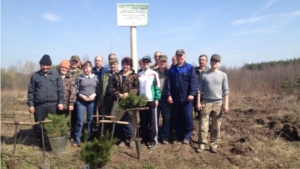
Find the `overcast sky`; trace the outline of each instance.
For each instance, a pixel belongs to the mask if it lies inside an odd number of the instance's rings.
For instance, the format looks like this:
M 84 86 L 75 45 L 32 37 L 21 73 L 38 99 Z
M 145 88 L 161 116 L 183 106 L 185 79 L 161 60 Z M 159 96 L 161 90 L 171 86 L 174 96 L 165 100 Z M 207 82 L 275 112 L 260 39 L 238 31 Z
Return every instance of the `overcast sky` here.
M 155 51 L 159 50 L 168 56 L 170 61 L 176 50 L 180 48 L 184 49 L 189 63 L 197 63 L 198 55 L 205 54 L 209 56 L 215 53 L 221 54 L 222 60 L 220 64 L 233 67 L 249 63 L 276 60 L 284 60 L 300 57 L 300 0 L 213 0 L 209 1 L 191 0 L 187 1 L 177 0 L 167 0 L 161 1 L 153 0 L 143 1 L 137 0 L 133 1 L 115 0 L 104 1 L 96 0 L 1 0 L 1 67 L 7 67 L 14 64 L 18 61 L 34 61 L 38 63 L 43 54 L 50 54 L 53 64 L 58 64 L 64 59 L 69 59 L 74 53 L 82 57 L 87 56 L 92 60 L 97 55 L 103 55 L 106 62 L 108 53 L 114 52 L 120 60 L 125 56 L 130 56 L 130 27 L 117 27 L 117 3 L 149 3 L 149 21 L 147 27 L 137 27 L 137 47 L 138 59 L 149 54 L 152 58 Z

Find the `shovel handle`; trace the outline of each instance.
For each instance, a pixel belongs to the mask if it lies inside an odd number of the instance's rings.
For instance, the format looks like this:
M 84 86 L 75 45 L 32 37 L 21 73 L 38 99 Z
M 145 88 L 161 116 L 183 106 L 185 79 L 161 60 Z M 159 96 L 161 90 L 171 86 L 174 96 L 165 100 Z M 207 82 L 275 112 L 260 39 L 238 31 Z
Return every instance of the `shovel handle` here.
M 126 111 L 134 111 L 145 110 L 149 110 L 149 107 L 142 107 L 138 108 L 134 108 L 126 109 Z
M 94 115 L 91 117 L 98 118 L 96 117 L 100 117 L 111 118 L 109 119 L 113 118 L 117 118 L 115 116 L 101 115 Z
M 100 120 L 100 123 L 112 123 L 121 124 L 125 124 L 123 125 L 129 124 L 129 122 L 119 121 L 103 120 Z
M 53 121 L 51 120 L 43 120 L 45 121 L 35 122 L 15 122 L 5 121 L 1 121 L 2 124 L 8 124 L 23 125 L 34 125 L 42 123 L 50 123 Z

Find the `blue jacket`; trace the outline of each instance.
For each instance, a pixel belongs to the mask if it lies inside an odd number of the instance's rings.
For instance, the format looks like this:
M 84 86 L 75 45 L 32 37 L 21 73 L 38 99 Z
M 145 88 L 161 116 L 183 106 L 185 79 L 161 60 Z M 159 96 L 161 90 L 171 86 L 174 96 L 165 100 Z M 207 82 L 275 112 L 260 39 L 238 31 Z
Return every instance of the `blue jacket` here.
M 49 70 L 49 71 L 47 76 L 45 76 L 43 72 L 40 70 L 32 74 L 31 79 L 29 84 L 28 93 L 28 99 L 27 104 L 29 107 L 38 104 L 45 104 L 50 105 L 59 104 L 63 104 L 64 98 L 64 88 L 61 77 L 60 76 L 57 71 Z
M 196 74 L 194 68 L 191 64 L 184 62 L 184 64 L 180 68 L 178 71 L 177 65 L 173 65 L 169 70 L 168 79 L 167 90 L 167 94 L 168 96 L 172 96 L 174 102 L 176 103 L 181 102 L 179 103 L 184 103 L 189 95 L 196 96 L 197 86 Z
M 95 74 L 98 78 L 99 83 L 100 82 L 102 78 L 102 75 L 107 72 L 108 72 L 108 68 L 106 67 L 101 67 L 100 70 L 97 71 L 96 67 L 93 67 L 92 71 L 94 75 Z

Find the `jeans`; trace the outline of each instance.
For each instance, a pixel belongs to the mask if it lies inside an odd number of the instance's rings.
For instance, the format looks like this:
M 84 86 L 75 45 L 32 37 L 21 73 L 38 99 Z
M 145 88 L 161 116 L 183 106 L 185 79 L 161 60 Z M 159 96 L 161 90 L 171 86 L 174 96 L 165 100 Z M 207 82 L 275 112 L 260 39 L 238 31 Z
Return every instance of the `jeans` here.
M 86 102 L 80 99 L 79 98 L 76 102 L 77 110 L 77 116 L 74 133 L 74 143 L 79 144 L 83 126 L 84 123 L 85 113 L 87 110 L 87 123 L 89 135 L 88 142 L 89 140 L 90 142 L 93 131 L 93 115 L 96 110 L 96 104 L 97 104 L 95 100 Z
M 157 122 L 159 122 L 159 117 L 161 112 L 162 116 L 162 125 L 159 130 L 159 138 L 164 141 L 168 141 L 169 137 L 170 127 L 170 111 L 169 104 L 167 102 L 167 98 L 163 98 L 159 100 L 159 104 L 157 108 Z
M 125 125 L 118 124 L 117 126 L 118 136 L 121 141 L 125 141 L 126 138 L 132 139 L 134 136 L 134 134 L 132 126 L 130 122 L 130 117 L 131 115 L 127 112 L 125 112 L 125 113 L 121 120 L 119 121 L 122 121 L 129 122 L 129 124 Z

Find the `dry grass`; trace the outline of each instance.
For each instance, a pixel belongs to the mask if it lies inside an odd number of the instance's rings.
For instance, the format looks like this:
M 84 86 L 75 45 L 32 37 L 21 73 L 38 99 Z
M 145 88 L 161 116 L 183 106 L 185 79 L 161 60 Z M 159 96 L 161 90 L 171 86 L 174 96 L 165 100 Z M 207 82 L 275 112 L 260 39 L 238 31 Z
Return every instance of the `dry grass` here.
M 160 145 L 155 150 L 149 150 L 145 147 L 142 147 L 142 161 L 137 160 L 135 149 L 121 148 L 115 146 L 111 162 L 107 168 L 177 168 L 245 168 L 300 168 L 300 144 L 299 140 L 296 141 L 294 136 L 290 135 L 283 128 L 287 123 L 291 126 L 300 128 L 300 107 L 297 101 L 297 96 L 287 95 L 283 92 L 280 86 L 283 80 L 287 77 L 293 79 L 300 76 L 300 66 L 294 65 L 290 65 L 286 67 L 279 66 L 262 71 L 252 71 L 244 69 L 232 68 L 222 68 L 227 73 L 229 80 L 229 84 L 231 92 L 230 97 L 230 112 L 224 116 L 221 128 L 221 138 L 217 155 L 206 151 L 202 155 L 195 153 L 196 143 L 192 143 L 192 146 L 182 147 L 182 145 L 176 147 L 171 144 L 166 146 Z M 27 91 L 21 90 L 16 90 L 8 91 L 2 90 L 1 101 L 1 116 L 2 120 L 33 121 L 33 116 L 28 114 L 26 102 L 27 98 Z M 40 168 L 43 163 L 42 151 L 33 151 L 32 147 L 33 141 L 30 127 L 24 126 L 20 126 L 20 131 L 21 135 L 18 135 L 18 142 L 16 156 L 19 160 L 18 167 L 23 169 Z M 53 168 L 82 168 L 84 163 L 79 156 L 79 150 L 67 145 L 67 150 L 59 156 L 55 156 L 48 150 L 46 154 L 47 158 L 46 162 Z M 13 126 L 6 126 L 2 125 L 1 138 L 1 167 L 6 168 L 6 161 L 12 158 L 13 138 Z M 198 130 L 194 132 L 192 140 L 198 141 Z M 194 120 L 194 125 L 198 129 L 198 122 Z
M 300 168 L 300 154 L 299 149 L 300 145 L 300 141 L 288 141 L 282 137 L 287 134 L 281 130 L 284 125 L 285 117 L 294 117 L 300 119 L 299 111 L 300 107 L 296 102 L 296 97 L 292 96 L 265 95 L 263 98 L 258 94 L 251 95 L 235 102 L 239 104 L 235 104 L 231 105 L 231 112 L 227 115 L 223 121 L 223 129 L 221 141 L 221 145 L 230 144 L 229 150 L 232 151 L 226 153 L 236 154 L 229 157 L 232 163 L 243 168 Z M 269 128 L 270 123 L 277 122 L 273 128 Z
M 123 148 L 121 149 L 116 146 L 112 156 L 112 161 L 107 168 L 183 168 L 279 168 L 300 168 L 299 155 L 300 141 L 290 141 L 283 137 L 286 134 L 278 134 L 277 130 L 281 131 L 286 116 L 294 117 L 300 109 L 299 105 L 296 102 L 296 97 L 292 96 L 280 96 L 273 94 L 260 96 L 257 92 L 247 96 L 241 94 L 232 96 L 231 99 L 230 112 L 224 116 L 223 122 L 221 130 L 222 132 L 218 154 L 212 154 L 206 150 L 202 155 L 195 153 L 195 149 L 198 143 L 192 143 L 192 147 L 188 146 L 184 147 L 180 145 L 176 148 L 171 144 L 167 146 L 159 145 L 155 150 L 149 150 L 145 147 L 142 148 L 142 161 L 136 159 L 137 154 L 134 149 Z M 32 137 L 32 132 L 28 126 L 20 126 L 16 156 L 18 159 L 18 168 L 39 168 L 43 163 L 42 151 L 33 151 L 32 146 L 33 142 Z M 58 156 L 54 156 L 51 151 L 47 151 L 46 156 L 46 162 L 53 168 L 82 168 L 84 162 L 80 160 L 79 153 L 79 149 L 75 149 L 68 144 L 66 152 Z M 13 125 L 9 126 L 2 125 L 1 135 L 2 139 L 1 152 L 2 168 L 6 168 L 6 161 L 12 158 L 13 140 Z M 28 113 L 23 111 L 14 111 L 17 118 L 26 121 L 31 121 L 33 116 L 28 116 Z M 270 124 L 275 121 L 279 122 L 270 129 Z M 2 120 L 9 120 L 13 117 L 2 117 Z M 194 134 L 193 141 L 197 141 L 197 134 Z M 16 108 L 20 110 L 22 106 Z M 194 125 L 198 128 L 197 124 Z

